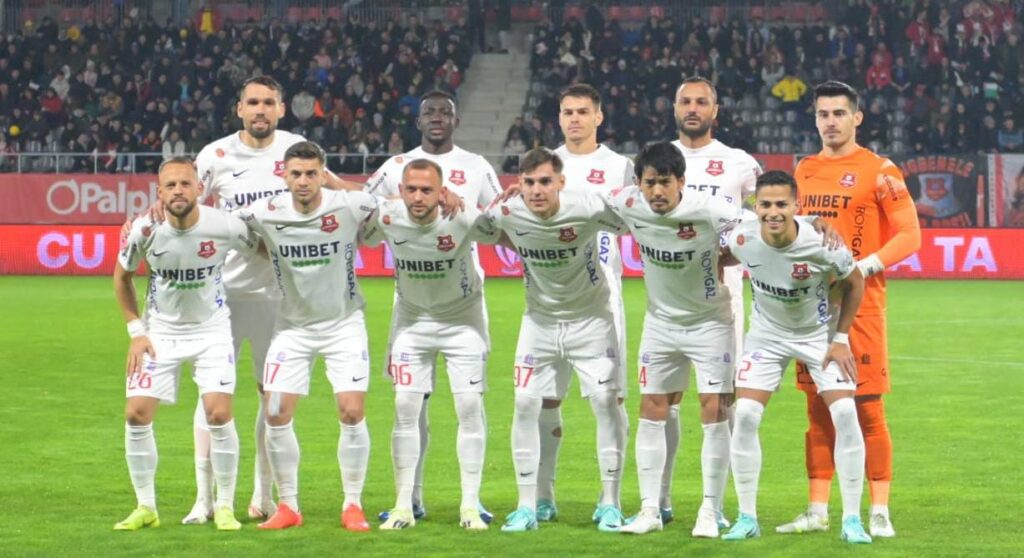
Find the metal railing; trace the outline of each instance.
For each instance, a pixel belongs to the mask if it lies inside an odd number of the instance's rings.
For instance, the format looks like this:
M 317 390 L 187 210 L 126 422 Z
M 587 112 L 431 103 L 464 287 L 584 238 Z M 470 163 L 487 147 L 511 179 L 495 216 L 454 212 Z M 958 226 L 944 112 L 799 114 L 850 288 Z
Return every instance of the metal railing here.
M 62 152 L 22 152 L 20 153 L 0 153 L 0 173 L 93 173 L 151 174 L 156 172 L 159 165 L 164 159 L 163 153 L 133 152 L 124 152 L 112 153 L 108 152 L 84 153 Z M 327 167 L 338 174 L 371 174 L 392 155 L 387 153 L 375 153 L 365 154 L 327 154 Z M 493 163 L 497 161 L 503 161 L 509 156 L 503 153 L 482 155 Z M 194 158 L 196 153 L 187 153 Z

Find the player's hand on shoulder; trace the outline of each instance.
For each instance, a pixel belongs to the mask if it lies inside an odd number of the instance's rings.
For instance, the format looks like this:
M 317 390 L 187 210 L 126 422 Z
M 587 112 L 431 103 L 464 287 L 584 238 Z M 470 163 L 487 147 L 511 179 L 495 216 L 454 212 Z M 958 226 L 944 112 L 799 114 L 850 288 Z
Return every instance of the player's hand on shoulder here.
M 148 354 L 150 359 L 155 359 L 156 355 L 155 350 L 148 336 L 149 335 L 140 335 L 132 338 L 129 349 L 127 360 L 126 374 L 129 375 L 135 373 L 141 372 L 142 363 L 144 359 L 144 356 Z
M 830 250 L 836 250 L 845 245 L 845 241 L 839 232 L 829 223 L 820 217 L 816 217 L 811 223 L 815 231 L 823 236 L 822 245 L 826 247 Z
M 465 203 L 462 198 L 447 188 L 442 188 L 441 193 L 440 204 L 443 217 L 448 219 L 452 219 L 465 209 Z
M 520 183 L 516 182 L 511 184 L 501 192 L 498 196 L 494 202 L 498 204 L 503 203 L 521 194 L 521 189 L 519 184 Z

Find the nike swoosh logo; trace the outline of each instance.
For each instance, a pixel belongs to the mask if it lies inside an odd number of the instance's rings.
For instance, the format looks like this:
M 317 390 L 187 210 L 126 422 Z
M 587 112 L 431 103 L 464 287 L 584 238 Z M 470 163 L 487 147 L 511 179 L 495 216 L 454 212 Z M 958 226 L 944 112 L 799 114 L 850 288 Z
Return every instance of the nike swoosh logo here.
M 598 383 L 599 385 L 603 385 L 611 381 L 611 378 L 605 378 L 607 379 L 599 380 Z
M 392 244 L 399 245 L 404 244 L 408 242 L 408 240 L 402 240 L 400 241 L 396 240 L 392 242 L 394 243 Z
M 606 473 L 611 474 L 612 474 L 616 473 L 620 471 L 620 469 L 610 469 L 606 470 Z
M 358 382 L 366 378 L 365 376 L 363 377 L 353 377 L 352 380 L 354 382 Z
M 471 385 L 475 385 L 479 384 L 482 380 L 481 379 L 478 379 L 474 380 L 470 380 L 469 383 Z
M 516 230 L 514 231 L 517 236 L 523 236 L 529 234 L 529 231 L 521 232 L 523 231 Z
M 276 230 L 280 231 L 292 225 L 288 224 L 285 224 L 283 225 L 276 225 Z
M 151 256 L 155 257 L 159 257 L 167 253 L 166 249 L 165 251 L 159 252 L 151 252 Z
M 532 472 L 527 472 L 525 473 L 519 473 L 519 476 L 524 478 L 529 476 L 533 474 Z
M 748 264 L 747 268 L 755 268 L 760 267 L 764 264 Z
M 248 169 L 245 169 L 239 172 L 232 172 L 233 179 L 234 178 L 236 178 L 240 176 L 248 171 Z
M 642 225 L 636 223 L 635 222 L 633 226 L 637 229 L 641 229 L 648 228 L 650 227 Z
M 222 380 L 218 383 L 222 386 L 230 385 L 230 384 L 234 382 L 230 381 L 226 381 Z
M 860 387 L 868 383 L 868 381 L 863 381 L 865 382 L 861 382 L 857 383 L 857 387 Z
M 712 386 L 718 385 L 722 383 L 722 381 L 715 382 L 709 380 L 708 383 L 711 387 Z

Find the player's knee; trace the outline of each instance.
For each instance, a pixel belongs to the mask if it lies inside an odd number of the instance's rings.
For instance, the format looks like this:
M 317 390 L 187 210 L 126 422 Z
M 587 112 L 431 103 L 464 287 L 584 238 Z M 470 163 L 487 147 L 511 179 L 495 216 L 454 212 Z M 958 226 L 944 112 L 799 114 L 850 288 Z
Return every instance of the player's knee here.
M 736 419 L 735 429 L 750 432 L 758 430 L 764 411 L 764 405 L 757 401 L 745 398 L 740 398 L 736 407 L 735 421 Z
M 125 413 L 125 419 L 128 424 L 132 426 L 144 426 L 152 423 L 153 417 L 153 412 L 144 407 L 130 404 L 126 406 Z
M 519 395 L 515 399 L 515 414 L 517 419 L 529 419 L 538 420 L 542 406 L 541 400 L 531 397 Z
M 420 393 L 397 393 L 395 399 L 395 414 L 396 426 L 408 424 L 415 424 L 420 414 L 420 411 L 424 401 Z
M 360 406 L 348 406 L 342 409 L 339 409 L 339 419 L 343 424 L 350 425 L 355 425 L 361 422 L 364 418 L 364 409 Z
M 225 424 L 231 420 L 231 413 L 229 409 L 223 408 L 214 408 L 206 411 L 206 419 L 208 424 L 212 426 L 219 426 Z
M 466 424 L 475 422 L 482 417 L 483 410 L 482 403 L 482 395 L 478 393 L 462 393 L 454 395 L 457 418 L 460 424 Z
M 707 424 L 722 422 L 728 419 L 727 413 L 728 405 L 724 399 L 722 394 L 702 394 L 700 397 L 702 423 Z
M 641 400 L 641 416 L 645 419 L 658 421 L 663 420 L 667 420 L 671 406 L 668 397 L 653 397 L 644 395 Z
M 878 437 L 888 437 L 889 435 L 882 399 L 877 396 L 869 396 L 856 398 L 858 418 L 865 438 Z

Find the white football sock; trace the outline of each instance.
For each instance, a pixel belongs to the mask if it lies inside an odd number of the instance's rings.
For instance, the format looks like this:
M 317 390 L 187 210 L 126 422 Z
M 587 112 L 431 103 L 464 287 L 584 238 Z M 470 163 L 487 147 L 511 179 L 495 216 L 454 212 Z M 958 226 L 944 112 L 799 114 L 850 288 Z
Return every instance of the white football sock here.
M 880 514 L 889 519 L 889 507 L 886 505 L 878 505 L 872 504 L 870 510 L 871 515 L 876 515 Z
M 193 420 L 194 456 L 195 475 L 197 492 L 196 501 L 210 507 L 213 503 L 214 494 L 213 473 L 210 458 L 210 447 L 211 443 L 210 434 L 207 427 L 205 408 L 201 396 L 198 400 Z
M 217 506 L 233 509 L 239 457 L 239 440 L 233 419 L 220 426 L 208 425 L 211 444 L 211 464 L 217 487 Z
M 391 451 L 394 470 L 396 491 L 396 508 L 412 509 L 413 490 L 415 479 L 416 467 L 420 453 L 420 437 L 418 423 L 424 400 L 421 393 L 398 392 L 395 397 L 395 422 L 392 433 L 392 444 Z
M 293 426 L 293 420 L 288 423 L 280 426 L 267 425 L 266 440 L 269 461 L 271 465 L 273 477 L 278 489 L 279 502 L 287 504 L 292 510 L 299 511 L 297 496 L 298 492 L 298 476 L 300 457 L 299 445 Z
M 361 495 L 365 480 L 371 442 L 365 418 L 357 424 L 353 425 L 341 424 L 338 447 L 338 458 L 344 494 L 344 500 L 342 509 L 346 509 L 349 505 L 354 504 L 361 507 Z
M 828 503 L 822 503 L 810 502 L 808 508 L 808 512 L 817 516 L 822 517 L 828 517 Z
M 670 406 L 664 430 L 665 437 L 666 459 L 661 481 L 661 495 L 659 504 L 661 508 L 672 509 L 671 493 L 674 471 L 675 459 L 681 440 L 681 429 L 679 413 L 680 405 L 675 404 Z
M 764 405 L 752 399 L 740 398 L 736 406 L 736 422 L 731 441 L 731 465 L 741 513 L 756 517 L 756 506 L 759 476 L 762 459 L 758 430 L 764 411 Z
M 423 497 L 424 470 L 427 453 L 430 442 L 430 437 L 429 415 L 428 411 L 429 403 L 429 393 L 426 397 L 421 394 L 423 400 L 420 412 L 418 428 L 419 434 L 419 441 L 420 451 L 415 471 L 415 478 L 412 499 L 415 504 L 422 506 L 424 498 Z
M 641 502 L 641 508 L 659 508 L 661 496 L 661 482 L 666 461 L 665 430 L 666 421 L 656 421 L 640 418 L 638 424 L 635 451 L 638 473 Z
M 486 432 L 482 393 L 471 392 L 453 394 L 458 421 L 457 452 L 460 467 L 462 496 L 461 508 L 476 507 L 479 502 L 479 496 L 485 452 Z
M 716 511 L 721 511 L 726 485 L 728 479 L 730 436 L 728 421 L 721 422 L 702 425 L 704 432 L 701 457 L 704 497 L 702 507 Z
M 597 423 L 597 452 L 603 489 L 600 504 L 621 507 L 620 500 L 620 487 L 624 457 L 619 448 L 624 447 L 621 438 L 623 430 L 619 423 L 622 417 L 617 400 L 617 393 L 610 391 L 595 392 L 588 398 Z
M 519 507 L 525 506 L 531 509 L 536 510 L 537 492 L 537 480 L 539 465 L 540 444 L 538 423 L 541 412 L 542 400 L 537 398 L 516 394 L 515 399 L 515 409 L 512 427 L 512 443 L 514 466 L 517 476 L 517 483 L 519 491 Z
M 263 501 L 269 501 L 273 499 L 273 485 L 274 479 L 271 468 L 267 449 L 266 416 L 262 395 L 258 400 L 258 406 L 254 434 L 256 454 L 254 469 L 254 488 L 251 503 L 261 505 Z
M 555 408 L 541 408 L 539 420 L 540 450 L 540 466 L 537 477 L 538 489 L 538 498 L 555 502 L 555 493 L 554 489 L 558 457 L 562 439 L 562 421 L 561 410 L 560 406 Z
M 158 463 L 158 456 L 152 424 L 135 426 L 125 423 L 125 454 L 130 476 L 136 495 L 138 505 L 143 505 L 155 510 L 155 475 Z
M 834 452 L 834 458 L 842 499 L 844 518 L 851 516 L 860 517 L 860 507 L 863 490 L 866 449 L 857 414 L 856 407 L 853 397 L 837 399 L 829 407 L 836 434 Z

